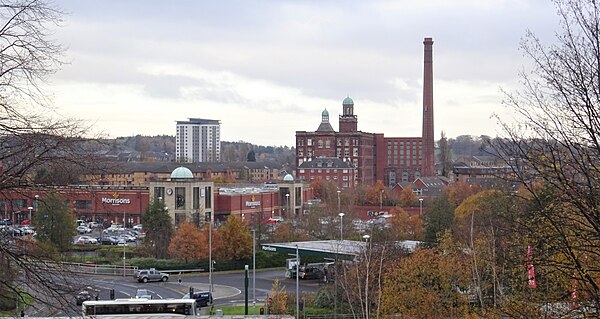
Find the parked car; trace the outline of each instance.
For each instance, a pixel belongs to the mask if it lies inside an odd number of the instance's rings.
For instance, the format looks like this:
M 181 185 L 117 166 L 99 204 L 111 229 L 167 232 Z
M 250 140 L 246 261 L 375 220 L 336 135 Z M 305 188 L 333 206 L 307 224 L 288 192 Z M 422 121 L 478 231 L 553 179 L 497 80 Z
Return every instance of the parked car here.
M 80 236 L 73 242 L 76 244 L 82 244 L 80 245 L 89 244 L 97 244 L 98 242 L 99 241 L 95 238 L 88 236 Z
M 161 272 L 153 268 L 149 269 L 145 269 L 137 270 L 134 274 L 134 279 L 135 279 L 139 282 L 143 282 L 145 283 L 149 281 L 161 281 L 166 282 L 169 278 L 169 274 Z
M 142 229 L 143 224 L 142 226 L 142 224 L 138 224 L 133 226 L 133 230 L 141 231 Z
M 196 303 L 197 307 L 206 307 L 210 305 L 212 305 L 213 301 L 212 293 L 208 291 L 200 291 L 198 292 L 194 292 L 192 298 L 196 300 Z M 182 297 L 182 299 L 189 299 L 189 293 Z
M 30 226 L 24 225 L 26 226 L 20 226 L 19 228 L 21 231 L 23 235 L 33 235 L 35 233 L 34 229 Z
M 111 236 L 105 236 L 101 237 L 98 237 L 97 240 L 101 245 L 116 245 L 118 244 L 118 240 Z
M 77 232 L 80 234 L 90 233 L 92 231 L 91 228 L 88 227 L 84 225 L 79 225 L 81 226 L 77 226 Z
M 137 289 L 135 298 L 152 299 L 152 295 L 150 293 L 147 289 Z
M 0 221 L 0 225 L 5 225 L 9 226 L 14 224 L 13 223 L 12 220 L 8 219 L 3 219 L 1 220 Z

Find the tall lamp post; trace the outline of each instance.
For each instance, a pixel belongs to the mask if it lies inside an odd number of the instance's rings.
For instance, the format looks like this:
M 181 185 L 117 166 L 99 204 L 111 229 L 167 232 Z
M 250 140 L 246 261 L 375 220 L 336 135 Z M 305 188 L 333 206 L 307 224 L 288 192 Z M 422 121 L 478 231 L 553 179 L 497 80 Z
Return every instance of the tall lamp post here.
M 382 211 L 382 200 L 384 191 L 383 188 L 380 192 L 380 211 Z
M 338 243 L 337 248 L 335 266 L 334 294 L 334 318 L 337 318 L 337 302 L 338 292 L 337 290 L 339 274 L 338 273 L 338 267 L 337 263 L 338 263 L 339 248 L 339 244 Z M 341 204 L 340 197 L 341 191 L 337 190 L 338 211 L 338 215 L 339 215 L 341 219 L 343 215 L 341 212 Z M 342 223 L 340 219 L 340 242 L 341 244 L 342 236 Z
M 33 207 L 31 206 L 28 207 L 29 215 L 28 220 L 31 222 L 32 213 Z
M 423 203 L 423 198 L 419 198 L 419 209 L 420 207 L 419 213 L 419 217 L 423 216 L 422 215 Z
M 256 266 L 256 262 L 255 264 L 256 258 L 256 253 L 255 249 L 256 245 L 256 230 L 252 228 L 253 242 L 253 291 L 253 315 L 256 315 L 256 290 L 255 281 L 256 275 L 255 277 Z
M 337 215 L 340 217 L 340 244 L 343 240 L 343 218 L 345 214 L 341 212 Z
M 213 211 L 209 212 L 209 290 L 211 293 L 215 290 L 213 288 L 212 275 L 213 266 L 212 255 L 212 226 L 213 220 L 212 212 Z
M 288 215 L 287 218 L 291 218 L 289 216 L 290 203 L 289 200 L 290 194 L 288 193 L 284 196 L 286 196 L 286 215 Z
M 367 233 L 366 235 L 362 236 L 366 243 L 365 248 L 366 269 L 365 284 L 365 319 L 369 319 L 368 293 L 369 283 L 370 260 L 370 256 L 371 252 L 370 245 L 371 242 L 369 241 L 370 237 Z M 369 256 L 367 256 L 366 250 L 369 250 Z
M 123 277 L 127 276 L 126 275 L 126 245 L 127 247 L 126 240 L 123 246 Z M 125 229 L 126 213 L 124 209 L 123 214 L 123 229 Z

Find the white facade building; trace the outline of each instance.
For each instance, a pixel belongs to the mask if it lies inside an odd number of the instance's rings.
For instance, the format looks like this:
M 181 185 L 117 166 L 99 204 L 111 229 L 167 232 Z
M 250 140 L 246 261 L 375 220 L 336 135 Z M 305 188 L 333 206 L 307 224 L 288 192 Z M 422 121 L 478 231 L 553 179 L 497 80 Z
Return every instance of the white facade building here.
M 189 121 L 177 121 L 176 128 L 176 160 L 182 162 L 194 163 L 195 162 L 220 162 L 220 156 L 221 147 L 220 138 L 220 121 L 207 119 L 193 118 L 189 118 Z

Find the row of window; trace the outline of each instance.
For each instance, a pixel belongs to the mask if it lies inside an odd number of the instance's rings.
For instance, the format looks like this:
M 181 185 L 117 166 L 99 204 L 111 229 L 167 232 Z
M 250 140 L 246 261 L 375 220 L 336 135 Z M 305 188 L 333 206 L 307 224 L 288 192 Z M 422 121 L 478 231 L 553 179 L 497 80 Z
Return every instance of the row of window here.
M 353 146 L 357 146 L 361 143 L 359 143 L 359 139 L 351 139 L 353 140 L 347 139 L 337 139 L 337 146 L 350 146 L 351 142 Z M 328 139 L 324 140 L 320 139 L 316 141 L 316 144 L 318 148 L 330 148 L 331 146 L 331 140 Z M 313 144 L 313 140 L 312 138 L 308 138 L 307 140 L 306 138 L 306 145 L 308 146 L 312 146 Z M 297 142 L 297 146 L 304 146 L 304 140 L 300 138 Z

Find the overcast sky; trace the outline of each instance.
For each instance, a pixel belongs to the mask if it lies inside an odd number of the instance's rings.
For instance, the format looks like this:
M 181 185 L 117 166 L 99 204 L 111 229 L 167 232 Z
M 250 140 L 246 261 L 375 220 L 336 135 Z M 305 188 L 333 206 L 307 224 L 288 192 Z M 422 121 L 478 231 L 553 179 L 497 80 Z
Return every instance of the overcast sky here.
M 111 137 L 138 135 L 175 135 L 175 122 L 193 117 L 220 120 L 222 141 L 245 141 L 262 145 L 295 145 L 295 131 L 315 131 L 320 124 L 322 111 L 327 107 L 333 128 L 337 130 L 342 100 L 348 95 L 354 100 L 359 130 L 394 137 L 421 136 L 422 102 L 423 37 L 433 37 L 435 139 L 444 131 L 449 138 L 467 134 L 497 136 L 500 132 L 492 114 L 510 118 L 503 106 L 501 89 L 512 90 L 517 86 L 518 72 L 528 63 L 519 50 L 519 42 L 529 28 L 548 43 L 558 28 L 556 10 L 549 0 L 482 0 L 330 1 L 326 0 L 286 1 L 187 1 L 57 0 L 56 4 L 69 14 L 54 36 L 67 47 L 66 61 L 70 62 L 51 78 L 51 88 L 56 106 L 62 114 L 81 118 L 93 124 L 95 130 Z

